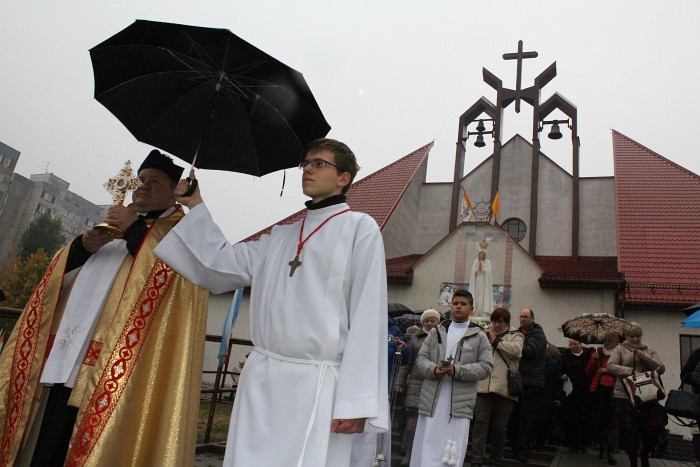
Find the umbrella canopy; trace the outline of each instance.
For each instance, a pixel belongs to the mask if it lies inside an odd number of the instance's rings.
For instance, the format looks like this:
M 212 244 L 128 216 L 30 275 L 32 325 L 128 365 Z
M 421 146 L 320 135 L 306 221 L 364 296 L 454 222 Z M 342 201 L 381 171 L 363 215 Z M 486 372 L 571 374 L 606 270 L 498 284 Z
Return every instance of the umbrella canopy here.
M 226 30 L 138 20 L 133 24 L 90 50 L 95 82 L 95 98 L 116 116 L 138 140 L 155 146 L 200 168 L 234 171 L 259 176 L 282 169 L 296 166 L 304 157 L 307 144 L 314 139 L 325 136 L 330 129 L 302 75 L 289 67 Z
M 682 321 L 682 326 L 685 327 L 700 328 L 700 311 L 696 311 L 696 312 L 686 318 Z
M 400 303 L 388 303 L 388 317 L 398 317 L 405 314 L 414 312 L 411 309 Z
M 616 333 L 622 337 L 624 328 L 628 323 L 625 319 L 618 318 L 606 313 L 587 313 L 566 321 L 562 326 L 562 330 L 565 337 L 589 344 L 601 344 L 604 334 L 611 331 Z
M 700 310 L 700 303 L 698 303 L 693 305 L 692 305 L 681 310 L 687 315 L 691 315 L 690 314 Z

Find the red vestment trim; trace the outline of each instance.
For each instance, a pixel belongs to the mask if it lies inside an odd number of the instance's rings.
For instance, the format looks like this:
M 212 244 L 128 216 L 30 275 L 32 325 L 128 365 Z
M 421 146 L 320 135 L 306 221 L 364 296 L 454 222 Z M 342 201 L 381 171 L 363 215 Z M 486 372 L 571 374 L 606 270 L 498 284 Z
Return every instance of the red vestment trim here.
M 176 276 L 175 272 L 161 261 L 157 260 L 135 305 L 131 312 L 117 343 L 87 405 L 73 438 L 65 466 L 81 466 L 86 462 L 116 407 L 132 374 L 145 341 L 165 295 Z
M 5 422 L 3 428 L 3 442 L 0 448 L 0 464 L 4 465 L 8 463 L 20 422 L 25 411 L 27 402 L 31 402 L 29 390 L 33 367 L 38 361 L 41 366 L 43 359 L 37 359 L 37 346 L 40 335 L 39 331 L 44 308 L 44 300 L 48 281 L 61 255 L 55 255 L 44 276 L 32 295 L 29 302 L 18 323 L 19 329 L 16 340 L 11 371 Z

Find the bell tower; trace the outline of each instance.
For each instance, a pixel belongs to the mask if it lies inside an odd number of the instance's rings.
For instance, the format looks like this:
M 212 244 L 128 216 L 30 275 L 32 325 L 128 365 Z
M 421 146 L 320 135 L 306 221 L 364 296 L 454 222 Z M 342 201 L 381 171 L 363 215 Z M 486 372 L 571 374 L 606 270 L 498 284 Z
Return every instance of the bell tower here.
M 540 99 L 541 91 L 556 75 L 556 61 L 536 77 L 532 86 L 522 89 L 522 70 L 523 60 L 538 57 L 537 51 L 523 51 L 523 40 L 518 42 L 517 52 L 503 54 L 503 60 L 516 60 L 516 89 L 504 88 L 502 80 L 483 67 L 483 80 L 496 91 L 496 101 L 495 105 L 483 96 L 461 115 L 459 120 L 451 205 L 450 232 L 457 227 L 466 153 L 467 149 L 465 142 L 472 136 L 476 135 L 475 146 L 482 148 L 485 144 L 483 137 L 486 133 L 493 137 L 492 168 L 490 190 L 490 199 L 494 200 L 499 189 L 501 170 L 502 123 L 505 109 L 513 102 L 516 113 L 520 112 L 520 101 L 530 104 L 533 110 L 532 127 L 532 147 L 530 168 L 531 174 L 528 252 L 533 255 L 537 255 L 537 224 L 539 193 L 539 157 L 541 148 L 539 134 L 547 125 L 551 125 L 549 139 L 560 139 L 562 135 L 559 124 L 565 124 L 571 130 L 573 191 L 572 196 L 572 256 L 578 257 L 579 227 L 579 149 L 580 143 L 577 133 L 577 111 L 575 106 L 558 93 L 541 103 Z M 545 120 L 556 110 L 564 114 L 569 118 L 565 120 Z M 485 121 L 491 125 L 491 130 L 486 132 Z M 469 126 L 475 125 L 475 131 L 470 131 Z

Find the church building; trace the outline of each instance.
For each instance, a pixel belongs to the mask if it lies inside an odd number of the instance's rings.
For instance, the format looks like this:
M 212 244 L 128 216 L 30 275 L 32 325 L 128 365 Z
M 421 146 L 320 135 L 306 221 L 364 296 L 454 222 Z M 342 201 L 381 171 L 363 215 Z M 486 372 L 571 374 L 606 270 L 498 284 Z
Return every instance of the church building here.
M 522 90 L 519 76 L 516 89 L 505 89 L 501 80 L 483 68 L 484 81 L 496 90 L 496 104 L 482 96 L 458 118 L 462 144 L 456 144 L 454 179 L 450 182 L 426 183 L 428 157 L 433 146 L 431 142 L 355 183 L 346 196 L 351 209 L 369 214 L 377 221 L 384 239 L 387 262 L 389 302 L 398 302 L 414 310 L 433 308 L 447 312 L 452 289 L 471 288 L 477 297 L 476 319 L 485 320 L 496 304 L 511 308 L 513 326 L 518 326 L 519 310 L 530 307 L 552 345 L 567 346 L 560 327 L 566 320 L 585 313 L 606 313 L 642 324 L 645 343 L 657 349 L 667 368 L 663 378 L 668 389 L 678 386 L 681 366 L 691 349 L 700 346 L 700 331 L 680 327 L 684 308 L 700 302 L 700 177 L 643 145 L 644 135 L 627 135 L 611 130 L 614 176 L 579 177 L 579 143 L 577 107 L 558 92 L 540 102 L 541 89 L 557 75 L 555 62 L 536 78 L 533 85 Z M 513 104 L 517 113 L 524 102 L 533 114 L 532 135 L 517 134 L 504 143 L 500 141 L 504 110 Z M 540 137 L 570 137 L 572 169 L 570 174 L 540 150 Z M 493 140 L 493 153 L 467 174 L 463 174 L 467 143 L 485 146 L 484 136 Z M 520 64 L 531 52 L 522 52 L 522 42 L 517 54 L 508 54 Z M 301 219 L 305 211 L 300 211 L 279 222 L 284 225 Z M 269 231 L 270 227 L 244 240 L 252 240 Z M 246 333 L 245 317 L 236 334 Z

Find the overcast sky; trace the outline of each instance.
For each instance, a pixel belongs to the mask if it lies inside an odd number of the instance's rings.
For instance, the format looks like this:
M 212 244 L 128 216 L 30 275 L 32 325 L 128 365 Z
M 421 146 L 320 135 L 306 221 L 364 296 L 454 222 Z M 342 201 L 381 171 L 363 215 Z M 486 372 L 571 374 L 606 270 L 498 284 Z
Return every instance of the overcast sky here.
M 700 45 L 700 1 L 660 1 L 641 0 L 533 1 L 402 0 L 309 1 L 232 0 L 216 1 L 88 1 L 10 0 L 3 3 L 0 23 L 0 141 L 22 152 L 17 172 L 25 176 L 48 171 L 69 182 L 72 191 L 97 204 L 108 204 L 111 200 L 101 185 L 130 158 L 137 166 L 152 147 L 137 142 L 113 115 L 93 98 L 93 75 L 88 50 L 138 19 L 225 28 L 303 73 L 332 129 L 328 136 L 350 144 L 361 164 L 360 179 L 434 140 L 429 162 L 428 181 L 451 181 L 459 116 L 482 96 L 495 103 L 495 91 L 482 81 L 482 66 L 492 71 L 508 88 L 515 88 L 516 62 L 502 60 L 502 54 L 517 51 L 517 40 L 523 40 L 525 51 L 536 50 L 540 57 L 523 61 L 523 88 L 532 85 L 534 78 L 556 60 L 558 76 L 542 90 L 542 101 L 557 91 L 578 107 L 582 176 L 613 175 L 611 129 L 617 130 L 694 173 L 700 173 L 697 143 L 700 102 L 698 52 Z M 224 172 L 199 171 L 203 194 L 216 219 L 232 242 L 239 240 L 304 207 L 298 169 L 289 169 L 284 197 L 280 198 L 282 171 L 260 178 Z M 517 132 L 531 140 L 531 107 L 524 103 L 519 115 L 509 106 L 504 116 L 504 143 Z M 571 169 L 568 133 L 558 142 L 542 139 L 542 150 L 567 170 Z M 468 147 L 467 171 L 491 153 Z

